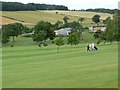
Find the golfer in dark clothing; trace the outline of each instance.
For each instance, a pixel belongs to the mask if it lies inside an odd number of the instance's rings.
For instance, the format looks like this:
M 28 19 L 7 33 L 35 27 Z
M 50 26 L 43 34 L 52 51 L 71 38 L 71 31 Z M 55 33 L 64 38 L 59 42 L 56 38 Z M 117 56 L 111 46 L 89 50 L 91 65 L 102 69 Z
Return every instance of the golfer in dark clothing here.
M 90 51 L 89 46 L 88 44 L 87 47 L 87 51 Z
M 92 51 L 96 50 L 98 50 L 98 49 L 95 45 L 93 49 L 93 50 L 90 48 L 90 45 L 87 45 L 87 51 L 91 51 L 92 50 Z
M 95 45 L 94 48 L 95 50 L 99 50 L 98 49 Z

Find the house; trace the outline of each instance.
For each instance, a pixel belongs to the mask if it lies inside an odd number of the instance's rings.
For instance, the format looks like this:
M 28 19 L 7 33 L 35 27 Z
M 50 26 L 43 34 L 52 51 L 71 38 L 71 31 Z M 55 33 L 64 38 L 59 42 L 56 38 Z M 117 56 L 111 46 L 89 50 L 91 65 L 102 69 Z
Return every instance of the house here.
M 55 31 L 55 35 L 58 36 L 58 35 L 67 36 L 69 35 L 72 29 L 73 28 L 62 28 L 60 29 Z
M 20 35 L 23 37 L 32 37 L 34 35 L 34 31 L 30 32 L 32 33 L 27 33 Z
M 91 32 L 95 32 L 99 30 L 104 31 L 106 30 L 106 26 L 92 26 L 94 27 L 90 27 L 89 30 Z

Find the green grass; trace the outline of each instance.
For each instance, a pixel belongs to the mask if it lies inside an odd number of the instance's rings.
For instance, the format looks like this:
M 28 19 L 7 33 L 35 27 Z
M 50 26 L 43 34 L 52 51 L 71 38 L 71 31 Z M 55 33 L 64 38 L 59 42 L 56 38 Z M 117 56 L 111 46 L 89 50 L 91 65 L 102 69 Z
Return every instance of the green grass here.
M 0 46 L 0 89 L 2 89 L 2 48 Z
M 40 48 L 35 45 L 16 45 L 16 46 L 12 48 L 8 46 L 4 47 L 3 48 L 3 88 L 46 88 L 44 87 L 51 88 L 117 88 L 118 86 L 118 66 L 117 43 L 112 44 L 114 45 L 110 45 L 108 44 L 103 46 L 103 45 L 98 46 L 99 50 L 94 52 L 86 52 L 86 44 L 82 43 L 80 43 L 80 45 L 72 47 L 72 52 L 71 50 L 71 46 L 67 45 L 60 47 L 60 51 L 57 55 L 57 46 L 53 45 L 47 46 L 49 47 L 44 47 Z
M 94 33 L 92 32 L 83 32 L 81 38 L 84 40 L 94 40 L 94 36 L 93 38 Z

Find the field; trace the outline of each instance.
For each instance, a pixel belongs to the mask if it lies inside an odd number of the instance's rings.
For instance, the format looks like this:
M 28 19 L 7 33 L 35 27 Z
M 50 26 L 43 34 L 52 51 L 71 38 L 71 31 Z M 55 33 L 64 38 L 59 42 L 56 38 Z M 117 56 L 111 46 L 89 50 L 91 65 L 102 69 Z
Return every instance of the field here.
M 87 18 L 91 18 L 95 15 L 97 14 L 101 16 L 101 19 L 106 19 L 108 17 L 112 17 L 112 15 L 107 13 L 99 13 L 97 12 L 98 13 L 94 12 L 80 11 L 61 11 L 53 10 L 55 11 L 51 10 L 52 11 L 48 10 L 49 11 L 46 10 L 41 12 L 54 13 L 58 12 L 60 14 L 68 15 L 72 16 L 81 17 Z
M 2 48 L 0 46 L 0 90 L 2 87 Z
M 64 46 L 60 47 L 60 50 L 58 54 L 57 51 L 57 46 L 53 44 L 48 40 L 49 46 L 47 47 L 39 47 L 34 43 L 32 42 L 32 38 L 28 37 L 24 37 L 18 36 L 20 37 L 15 38 L 15 45 L 14 47 L 10 47 L 10 42 L 7 44 L 3 45 L 2 50 L 0 49 L 2 52 L 2 77 L 3 81 L 2 84 L 3 88 L 117 88 L 118 86 L 118 43 L 113 41 L 112 45 L 108 43 L 105 45 L 101 44 L 96 46 L 100 49 L 98 51 L 88 52 L 86 51 L 86 47 L 88 43 L 92 42 L 96 42 L 96 41 L 93 37 L 93 33 L 89 33 L 87 30 L 83 32 L 80 42 L 81 41 L 79 45 L 70 47 L 72 46 L 65 44 Z M 20 22 L 28 26 L 33 26 L 38 22 L 41 20 L 48 21 L 52 23 L 54 23 L 58 20 L 63 21 L 63 18 L 66 14 L 70 18 L 69 22 L 74 21 L 79 21 L 77 20 L 81 17 L 85 17 L 85 21 L 83 23 L 83 27 L 87 26 L 89 27 L 93 25 L 94 25 L 90 18 L 96 14 L 97 14 L 101 15 L 101 19 L 105 19 L 107 17 L 112 16 L 109 14 L 97 13 L 93 12 L 89 12 L 67 11 L 56 11 L 52 10 L 54 11 L 25 11 L 7 12 L 3 12 L 2 16 L 1 16 L 3 20 L 3 24 L 14 22 Z M 67 37 L 64 37 L 65 42 L 67 39 Z M 58 14 L 55 13 L 58 12 Z
M 10 18 L 12 18 L 19 21 L 24 21 L 24 23 L 22 22 L 23 24 L 25 23 L 29 23 L 27 25 L 29 26 L 34 25 L 41 20 L 48 21 L 52 23 L 58 22 L 56 21 L 58 20 L 63 21 L 63 17 L 66 15 L 70 18 L 69 21 L 70 22 L 75 21 L 79 21 L 77 20 L 81 17 L 84 17 L 85 19 L 83 26 L 91 26 L 91 23 L 93 23 L 91 19 L 95 14 L 96 14 L 100 15 L 102 20 L 108 17 L 112 17 L 112 15 L 110 14 L 102 13 L 90 12 L 74 11 L 58 11 L 54 10 L 50 11 L 44 10 L 46 11 L 18 11 L 12 12 L 4 11 L 2 12 L 2 16 Z M 3 20 L 3 24 L 5 24 L 4 22 Z M 58 12 L 58 14 L 55 13 Z
M 8 18 L 2 17 L 0 17 L 0 23 L 1 21 L 0 25 L 3 24 L 4 24 L 17 23 L 21 23 L 25 25 L 34 25 L 31 23 L 25 23 L 17 20 L 13 20 Z
M 99 50 L 94 52 L 87 52 L 86 49 L 86 44 L 88 43 L 81 43 L 77 46 L 73 46 L 71 50 L 71 46 L 67 45 L 65 45 L 60 48 L 60 52 L 58 54 L 56 53 L 57 49 L 57 46 L 53 45 L 49 45 L 48 47 L 44 47 L 40 48 L 35 45 L 29 45 L 31 44 L 25 45 L 16 45 L 16 46 L 12 48 L 9 46 L 4 46 L 3 49 L 3 87 L 6 88 L 46 88 L 44 87 L 51 88 L 117 88 L 118 86 L 118 56 L 117 52 L 118 48 L 117 49 L 118 44 L 117 43 L 113 43 L 112 45 L 108 44 L 106 45 L 102 45 L 102 44 L 98 46 Z

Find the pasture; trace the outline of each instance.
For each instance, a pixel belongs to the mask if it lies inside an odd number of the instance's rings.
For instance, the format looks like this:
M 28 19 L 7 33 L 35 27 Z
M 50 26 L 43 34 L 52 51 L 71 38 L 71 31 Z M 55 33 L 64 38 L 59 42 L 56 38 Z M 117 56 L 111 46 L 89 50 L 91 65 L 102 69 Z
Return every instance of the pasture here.
M 57 54 L 56 52 L 57 50 L 57 46 L 52 44 L 47 47 L 44 47 L 40 48 L 35 45 L 25 44 L 27 45 L 14 45 L 16 46 L 12 48 L 9 46 L 3 46 L 3 52 L 2 50 L 3 55 L 2 60 L 3 58 L 3 88 L 117 88 L 118 86 L 118 47 L 117 49 L 118 45 L 117 43 L 102 45 L 102 44 L 98 46 L 99 50 L 94 52 L 88 52 L 86 51 L 86 47 L 87 43 L 81 43 L 77 46 L 73 46 L 71 50 L 71 46 L 67 45 L 60 47 L 60 52 Z
M 102 13 L 94 12 L 80 11 L 64 11 L 60 10 L 62 11 L 58 10 L 46 10 L 41 12 L 53 13 L 58 12 L 60 14 L 74 16 L 78 17 L 91 18 L 95 15 L 96 15 L 96 14 L 101 16 L 101 19 L 106 19 L 108 17 L 112 17 L 112 15 L 107 13 Z
M 86 27 L 86 26 L 89 27 L 92 25 L 90 24 L 94 22 L 92 22 L 91 18 L 96 14 L 100 15 L 101 16 L 101 20 L 106 19 L 108 17 L 112 17 L 112 15 L 110 14 L 102 13 L 90 12 L 74 11 L 65 11 L 49 10 L 41 10 L 37 11 L 18 11 L 12 12 L 4 11 L 2 12 L 2 16 L 9 18 L 12 18 L 16 20 L 15 22 L 22 21 L 24 22 L 20 22 L 30 27 L 33 26 L 38 22 L 42 20 L 47 21 L 48 21 L 54 24 L 55 23 L 59 20 L 63 22 L 63 17 L 67 15 L 70 19 L 69 18 L 69 22 L 76 21 L 78 21 L 80 17 L 86 18 L 85 19 L 84 23 L 83 21 L 83 26 Z M 6 22 L 4 23 L 4 20 L 3 23 L 3 24 L 8 23 Z M 58 12 L 58 14 L 55 13 Z M 103 22 L 99 23 L 102 24 L 102 23 Z M 93 25 L 95 24 L 91 24 Z

